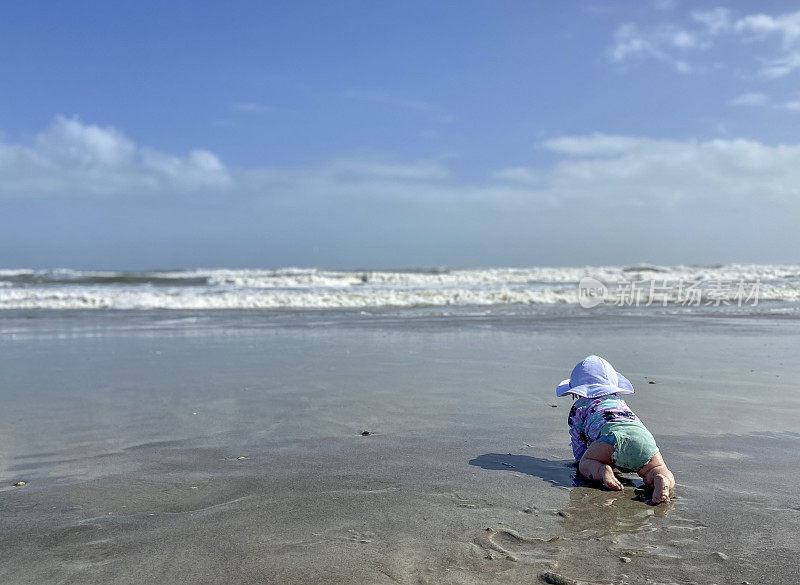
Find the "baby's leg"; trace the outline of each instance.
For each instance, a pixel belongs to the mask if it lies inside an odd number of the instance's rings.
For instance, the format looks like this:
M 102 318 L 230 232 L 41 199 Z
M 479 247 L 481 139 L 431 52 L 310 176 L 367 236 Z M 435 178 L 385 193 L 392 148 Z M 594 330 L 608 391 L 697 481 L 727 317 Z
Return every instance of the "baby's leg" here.
M 579 462 L 579 470 L 581 474 L 589 478 L 602 482 L 606 488 L 614 490 L 622 490 L 623 486 L 615 477 L 611 466 L 614 449 L 610 444 L 599 441 L 594 441 L 588 448 Z

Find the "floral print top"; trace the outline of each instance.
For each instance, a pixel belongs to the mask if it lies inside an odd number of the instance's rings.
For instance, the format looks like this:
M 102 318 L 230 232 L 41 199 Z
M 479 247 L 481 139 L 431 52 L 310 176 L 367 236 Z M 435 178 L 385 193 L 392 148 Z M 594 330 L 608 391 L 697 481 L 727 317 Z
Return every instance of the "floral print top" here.
M 615 394 L 594 398 L 588 398 L 580 397 L 575 401 L 569 414 L 568 421 L 570 428 L 571 442 L 575 460 L 579 461 L 591 443 L 597 440 L 600 435 L 601 427 L 608 422 L 641 422 L 638 418 L 630 409 L 622 398 Z

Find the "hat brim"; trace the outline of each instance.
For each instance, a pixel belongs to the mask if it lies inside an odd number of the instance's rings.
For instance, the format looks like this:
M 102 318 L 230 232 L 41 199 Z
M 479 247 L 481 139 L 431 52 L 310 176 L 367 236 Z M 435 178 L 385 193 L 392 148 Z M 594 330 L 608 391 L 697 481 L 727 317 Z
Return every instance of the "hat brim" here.
M 583 397 L 591 398 L 603 396 L 611 394 L 630 394 L 634 393 L 634 389 L 630 381 L 621 374 L 617 373 L 618 377 L 618 383 L 616 386 L 605 384 L 586 384 L 572 388 L 569 385 L 571 380 L 567 379 L 559 383 L 556 389 L 556 395 L 559 397 L 564 395 L 570 393 Z
M 568 393 L 572 390 L 569 385 L 571 380 L 567 379 L 562 381 L 557 385 L 556 392 L 557 397 L 560 397 L 567 393 Z
M 618 378 L 618 387 L 620 388 L 619 393 L 634 393 L 634 389 L 630 381 L 625 377 L 621 373 L 617 372 Z

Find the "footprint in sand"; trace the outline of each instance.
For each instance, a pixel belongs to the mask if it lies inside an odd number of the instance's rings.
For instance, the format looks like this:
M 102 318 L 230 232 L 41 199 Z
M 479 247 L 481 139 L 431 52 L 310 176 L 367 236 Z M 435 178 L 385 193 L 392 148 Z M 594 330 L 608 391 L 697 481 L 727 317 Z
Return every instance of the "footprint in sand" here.
M 560 536 L 547 539 L 525 537 L 510 529 L 498 529 L 488 528 L 476 536 L 475 543 L 487 551 L 486 558 L 490 559 L 501 558 L 512 561 L 521 561 L 554 567 L 558 564 L 554 559 L 559 549 Z
M 456 493 L 453 496 L 453 500 L 458 508 L 475 509 L 487 508 L 493 506 L 490 502 L 484 499 L 474 498 L 465 498 Z
M 347 530 L 347 539 L 352 542 L 362 544 L 367 544 L 372 542 L 375 537 L 375 533 L 368 531 L 360 531 L 349 529 L 351 530 Z
M 114 540 L 106 535 L 105 529 L 98 524 L 78 524 L 56 530 L 38 539 L 39 543 L 42 548 L 51 550 L 65 561 L 74 563 L 99 565 L 110 561 L 113 555 Z

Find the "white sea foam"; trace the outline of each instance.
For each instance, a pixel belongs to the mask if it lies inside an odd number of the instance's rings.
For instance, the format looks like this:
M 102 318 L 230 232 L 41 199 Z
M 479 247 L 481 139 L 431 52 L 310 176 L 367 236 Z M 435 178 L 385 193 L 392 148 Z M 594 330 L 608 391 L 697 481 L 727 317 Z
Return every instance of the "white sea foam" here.
M 412 270 L 396 271 L 362 270 L 338 271 L 297 268 L 261 270 L 205 269 L 181 271 L 132 272 L 57 270 L 39 271 L 23 269 L 0 270 L 0 309 L 110 309 L 133 310 L 166 309 L 201 310 L 226 309 L 323 309 L 346 308 L 480 306 L 579 304 L 577 284 L 583 277 L 592 276 L 612 288 L 633 281 L 674 287 L 667 295 L 667 303 L 680 303 L 677 283 L 700 283 L 702 302 L 714 301 L 711 291 L 715 285 L 729 286 L 744 282 L 748 288 L 759 281 L 758 301 L 800 302 L 800 266 L 759 265 L 677 266 L 666 267 L 642 265 L 638 266 L 498 268 L 453 270 Z

